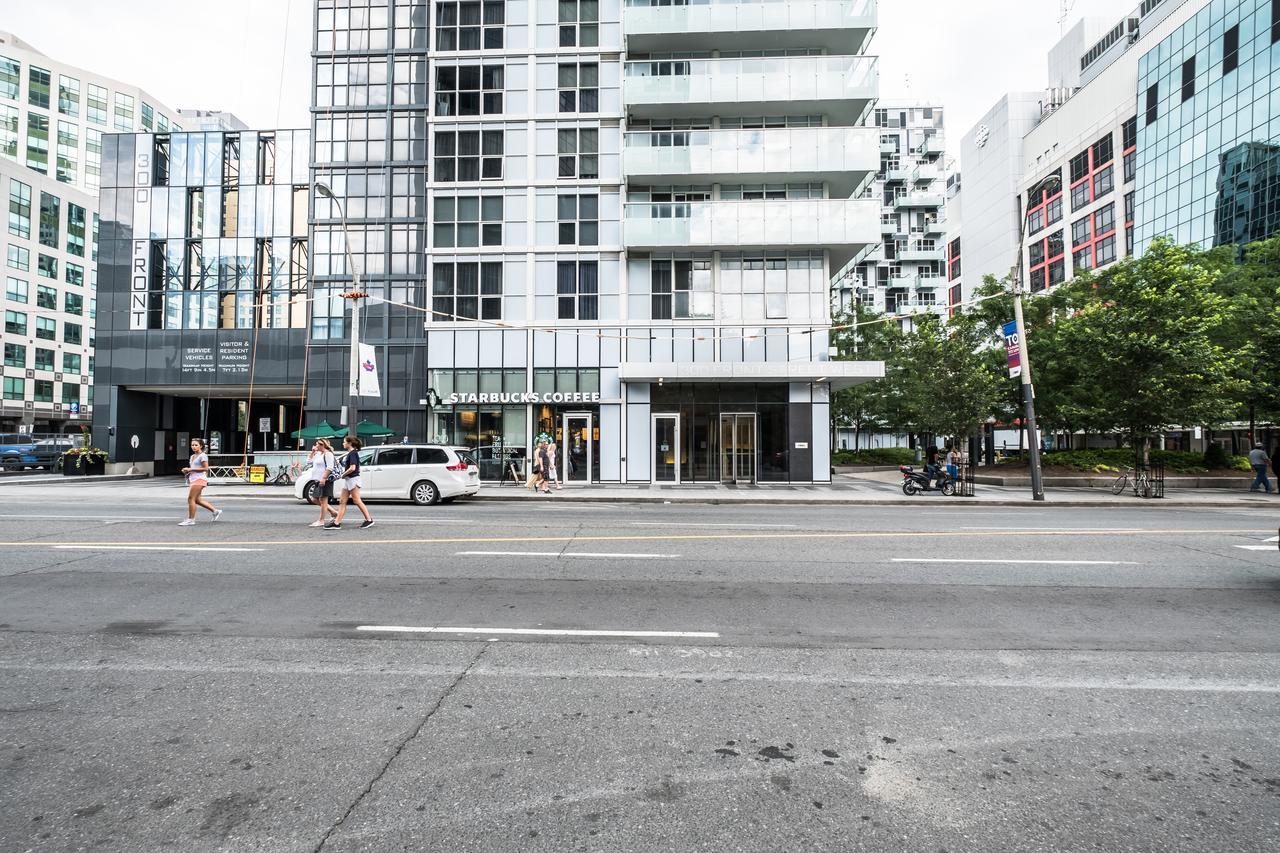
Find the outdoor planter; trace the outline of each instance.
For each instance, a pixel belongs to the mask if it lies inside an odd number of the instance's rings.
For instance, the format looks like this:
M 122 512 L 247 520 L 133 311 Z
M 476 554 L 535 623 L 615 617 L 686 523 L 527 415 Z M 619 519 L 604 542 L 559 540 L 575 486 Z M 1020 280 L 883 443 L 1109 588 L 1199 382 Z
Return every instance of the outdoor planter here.
M 105 474 L 106 458 L 105 454 L 100 455 L 94 454 L 90 455 L 86 454 L 84 458 L 80 458 L 77 465 L 77 455 L 68 454 L 63 456 L 62 463 L 62 473 L 66 476 L 99 476 Z

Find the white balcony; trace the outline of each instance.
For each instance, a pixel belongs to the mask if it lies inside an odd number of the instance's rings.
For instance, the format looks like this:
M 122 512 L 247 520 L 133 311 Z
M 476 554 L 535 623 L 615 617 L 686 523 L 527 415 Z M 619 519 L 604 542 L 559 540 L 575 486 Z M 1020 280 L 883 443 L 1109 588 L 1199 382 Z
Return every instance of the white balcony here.
M 626 177 L 650 184 L 713 183 L 778 183 L 829 182 L 831 197 L 847 198 L 878 169 L 878 136 L 874 128 L 852 127 L 796 127 L 784 128 L 671 131 L 636 131 L 625 134 L 622 168 Z
M 800 47 L 820 47 L 834 54 L 861 53 L 877 26 L 877 0 L 772 0 L 765 2 L 742 0 L 693 0 L 682 5 L 661 5 L 655 0 L 628 0 L 623 15 L 623 26 L 628 52 L 646 53 L 702 49 L 713 43 L 720 50 L 743 50 Z
M 904 262 L 931 262 L 935 261 L 940 262 L 944 259 L 944 252 L 942 248 L 932 248 L 930 249 L 915 247 L 900 250 L 897 254 L 897 259 Z
M 928 193 L 909 193 L 895 198 L 894 205 L 896 209 L 935 207 L 940 207 L 944 204 L 942 195 Z
M 720 201 L 681 203 L 629 203 L 625 205 L 623 243 L 629 249 L 651 250 L 672 249 L 734 250 L 746 248 L 826 248 L 831 250 L 831 270 L 839 269 L 859 251 L 880 241 L 878 222 L 878 201 L 865 199 L 788 199 L 784 200 Z
M 927 184 L 945 180 L 946 175 L 943 169 L 937 164 L 920 164 L 912 171 L 911 180 L 916 183 Z
M 913 167 L 900 165 L 894 166 L 885 170 L 885 180 L 892 182 L 905 182 L 911 180 L 914 172 Z
M 946 232 L 946 225 L 945 220 L 930 220 L 925 222 L 922 233 L 929 236 L 943 236 Z
M 906 289 L 912 289 L 917 286 L 920 277 L 914 273 L 904 273 L 890 277 L 888 286 L 889 288 Z
M 629 116 L 640 118 L 704 118 L 709 115 L 732 116 L 752 116 L 786 114 L 826 115 L 834 125 L 853 125 L 859 121 L 878 95 L 878 65 L 875 57 L 851 56 L 791 56 L 708 59 L 634 61 L 625 63 L 624 99 Z
M 945 151 L 945 146 L 940 138 L 934 136 L 929 138 L 916 148 L 916 152 L 921 155 L 930 157 L 942 155 Z

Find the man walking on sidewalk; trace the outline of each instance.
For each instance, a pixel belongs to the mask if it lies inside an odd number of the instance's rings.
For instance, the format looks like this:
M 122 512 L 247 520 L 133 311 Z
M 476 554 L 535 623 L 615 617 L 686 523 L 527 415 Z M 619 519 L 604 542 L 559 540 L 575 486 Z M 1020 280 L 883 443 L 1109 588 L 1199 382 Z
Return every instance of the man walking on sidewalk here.
M 1268 494 L 1272 491 L 1267 474 L 1268 466 L 1270 461 L 1261 442 L 1257 442 L 1247 457 L 1256 475 L 1254 480 L 1250 487 L 1251 492 L 1257 491 L 1260 484 Z

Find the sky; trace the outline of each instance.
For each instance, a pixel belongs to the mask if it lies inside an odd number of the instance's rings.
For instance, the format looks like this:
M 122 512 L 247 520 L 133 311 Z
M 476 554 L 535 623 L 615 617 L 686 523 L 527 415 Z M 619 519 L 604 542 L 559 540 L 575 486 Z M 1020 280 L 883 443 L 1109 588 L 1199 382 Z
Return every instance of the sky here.
M 0 0 L 0 28 L 8 29 L 51 57 L 139 86 L 170 107 L 215 109 L 233 112 L 252 128 L 309 127 L 311 0 L 40 0 Z M 961 137 L 1006 92 L 1044 89 L 1047 77 L 1047 53 L 1059 36 L 1063 0 L 879 0 L 879 29 L 869 50 L 880 57 L 882 102 L 909 101 L 944 107 L 949 153 L 957 156 Z M 1137 5 L 1137 0 L 1065 0 L 1071 8 L 1066 26 L 1087 14 L 1119 19 Z

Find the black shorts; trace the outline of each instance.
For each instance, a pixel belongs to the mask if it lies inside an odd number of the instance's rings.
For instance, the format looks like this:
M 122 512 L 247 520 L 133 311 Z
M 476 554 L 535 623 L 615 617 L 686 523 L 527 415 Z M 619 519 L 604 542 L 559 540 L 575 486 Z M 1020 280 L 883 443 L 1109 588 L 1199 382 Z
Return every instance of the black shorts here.
M 322 483 L 317 483 L 313 493 L 317 498 L 320 497 L 332 498 L 334 493 L 333 488 L 333 479 L 331 477 Z

